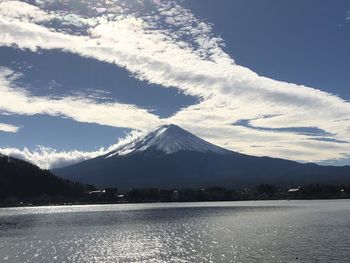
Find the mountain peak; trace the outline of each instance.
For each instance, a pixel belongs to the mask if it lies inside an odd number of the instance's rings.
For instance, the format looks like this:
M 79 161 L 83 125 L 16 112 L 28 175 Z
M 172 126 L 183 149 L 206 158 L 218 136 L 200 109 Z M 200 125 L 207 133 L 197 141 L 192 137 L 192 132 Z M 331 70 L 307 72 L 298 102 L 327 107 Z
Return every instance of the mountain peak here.
M 161 128 L 174 129 L 179 129 L 184 130 L 182 128 L 174 124 L 167 124 L 163 125 L 157 128 Z
M 166 124 L 168 125 L 164 125 L 160 126 L 149 133 L 148 135 L 157 137 L 158 136 L 166 137 L 170 136 L 173 137 L 177 137 L 172 139 L 181 139 L 181 136 L 189 136 L 187 135 L 196 136 L 178 126 L 173 124 Z
M 161 133 L 166 132 L 167 134 L 180 133 L 189 133 L 189 132 L 178 126 L 174 124 L 167 124 L 158 127 L 149 133 L 151 133 L 156 131 L 160 131 Z
M 154 148 L 166 154 L 171 154 L 180 151 L 208 152 L 212 152 L 220 154 L 228 153 L 229 151 L 223 148 L 219 147 L 204 140 L 200 138 L 178 126 L 173 124 L 166 124 L 168 125 L 163 125 L 155 129 L 146 135 L 135 140 L 127 144 L 122 146 L 116 150 L 108 154 L 107 154 L 106 158 L 109 158 L 115 155 L 124 155 L 129 154 L 135 152 L 141 152 L 146 150 L 150 148 Z

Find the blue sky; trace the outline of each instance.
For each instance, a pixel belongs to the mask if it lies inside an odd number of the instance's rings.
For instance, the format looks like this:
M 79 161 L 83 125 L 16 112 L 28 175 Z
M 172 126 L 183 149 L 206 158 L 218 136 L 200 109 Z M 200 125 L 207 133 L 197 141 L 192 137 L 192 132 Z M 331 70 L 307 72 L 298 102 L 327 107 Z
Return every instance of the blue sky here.
M 262 1 L 240 0 L 129 1 L 117 0 L 113 1 L 95 0 L 82 3 L 75 1 L 8 1 L 0 3 L 0 152 L 24 158 L 46 168 L 62 166 L 96 156 L 116 147 L 124 140 L 128 140 L 159 125 L 173 122 L 215 144 L 247 154 L 285 158 L 306 162 L 312 161 L 324 164 L 349 164 L 350 136 L 350 73 L 350 5 L 349 1 Z
M 350 8 L 350 1 L 321 1 L 315 0 L 301 1 L 280 1 L 270 0 L 258 1 L 252 0 L 222 1 L 218 4 L 214 4 L 211 0 L 201 1 L 183 1 L 184 5 L 192 10 L 194 14 L 212 22 L 215 32 L 225 40 L 226 46 L 225 50 L 234 58 L 237 64 L 247 67 L 260 75 L 283 81 L 309 86 L 339 95 L 346 100 L 350 100 L 350 76 L 349 72 L 350 64 L 350 52 L 349 48 L 350 34 L 350 20 L 346 21 L 347 12 Z

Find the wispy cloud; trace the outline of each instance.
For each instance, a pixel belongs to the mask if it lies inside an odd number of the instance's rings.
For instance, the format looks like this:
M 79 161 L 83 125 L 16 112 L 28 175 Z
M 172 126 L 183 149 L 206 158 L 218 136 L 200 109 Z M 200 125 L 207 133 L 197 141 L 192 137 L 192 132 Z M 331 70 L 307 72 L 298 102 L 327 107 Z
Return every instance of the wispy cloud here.
M 211 25 L 195 17 L 191 12 L 172 1 L 157 2 L 152 9 L 153 13 L 125 8 L 119 8 L 118 3 L 114 3 L 114 9 L 97 10 L 90 2 L 89 7 L 92 15 L 76 13 L 73 20 L 67 20 L 66 15 L 59 12 L 23 4 L 21 14 L 11 9 L 13 4 L 7 4 L 7 9 L 0 8 L 0 45 L 29 49 L 33 51 L 40 49 L 58 49 L 114 64 L 128 70 L 136 78 L 168 88 L 175 88 L 183 92 L 201 98 L 199 103 L 183 109 L 169 118 L 161 120 L 156 116 L 134 105 L 126 105 L 117 103 L 103 104 L 82 98 L 67 97 L 56 100 L 50 98 L 34 97 L 12 85 L 10 72 L 6 74 L 2 71 L 0 102 L 0 109 L 9 112 L 21 114 L 31 114 L 44 113 L 52 115 L 64 115 L 82 122 L 92 122 L 112 126 L 144 129 L 166 122 L 176 123 L 205 138 L 222 146 L 250 154 L 267 155 L 305 161 L 316 161 L 342 158 L 350 149 L 349 143 L 336 143 L 339 141 L 346 142 L 350 136 L 349 125 L 350 103 L 334 95 L 313 88 L 275 80 L 260 76 L 247 68 L 238 65 L 222 48 L 224 44 L 221 38 L 214 35 Z M 324 131 L 328 140 L 314 140 L 312 134 L 305 134 L 292 130 L 296 127 L 312 128 Z M 53 20 L 64 21 L 80 28 L 76 33 L 73 29 L 59 30 L 51 25 Z M 251 120 L 250 126 L 231 125 L 243 119 Z M 42 12 L 43 19 L 39 21 L 31 13 Z M 264 147 L 254 147 L 263 143 Z M 69 10 L 73 13 L 77 10 Z
M 32 96 L 22 88 L 17 86 L 12 82 L 20 76 L 7 68 L 0 68 L 0 110 L 4 111 L 8 113 L 27 115 L 46 114 L 53 116 L 64 116 L 69 117 L 77 121 L 82 122 L 94 123 L 118 127 L 129 127 L 135 129 L 144 129 L 149 127 L 149 123 L 159 124 L 160 120 L 157 116 L 150 113 L 147 110 L 139 108 L 134 105 L 117 103 L 98 103 L 90 98 L 76 97 L 67 97 L 57 98 Z
M 19 132 L 17 131 L 21 128 L 20 127 L 9 124 L 4 123 L 0 123 L 0 133 L 1 131 L 3 132 L 7 132 L 14 133 Z

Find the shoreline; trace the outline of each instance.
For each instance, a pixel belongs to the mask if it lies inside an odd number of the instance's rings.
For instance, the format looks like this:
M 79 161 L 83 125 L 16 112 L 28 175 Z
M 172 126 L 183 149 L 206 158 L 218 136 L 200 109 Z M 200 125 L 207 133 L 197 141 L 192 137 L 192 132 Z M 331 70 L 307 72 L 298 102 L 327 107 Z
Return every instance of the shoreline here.
M 101 202 L 97 203 L 89 202 L 80 202 L 58 203 L 34 204 L 12 205 L 7 206 L 7 205 L 0 205 L 0 209 L 5 208 L 25 208 L 48 207 L 58 207 L 62 206 L 66 207 L 73 206 L 90 206 L 97 205 L 95 206 L 108 205 L 120 205 L 127 204 L 125 205 L 136 204 L 154 204 L 156 203 L 161 204 L 190 203 L 204 203 L 227 202 L 244 202 L 275 201 L 321 201 L 344 200 L 350 200 L 350 196 L 345 198 L 320 198 L 288 199 L 257 199 L 235 200 L 218 200 L 196 201 L 155 201 L 133 202 Z

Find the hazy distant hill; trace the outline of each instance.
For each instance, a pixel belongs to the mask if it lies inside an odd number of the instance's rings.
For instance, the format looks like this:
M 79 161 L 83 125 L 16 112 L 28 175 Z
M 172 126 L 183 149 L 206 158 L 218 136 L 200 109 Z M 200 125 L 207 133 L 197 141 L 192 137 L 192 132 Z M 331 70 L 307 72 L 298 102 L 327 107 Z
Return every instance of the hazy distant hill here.
M 47 196 L 51 197 L 55 196 L 76 197 L 82 194 L 86 190 L 84 185 L 65 180 L 54 175 L 49 170 L 42 170 L 38 167 L 25 161 L 2 155 L 0 155 L 0 199 L 9 198 L 18 198 L 23 199 L 23 198 Z
M 173 188 L 180 187 L 198 187 L 217 186 L 233 187 L 250 186 L 265 183 L 281 185 L 292 185 L 312 183 L 350 183 L 350 166 L 341 167 L 321 166 L 314 164 L 306 164 L 275 158 L 249 156 L 224 149 L 207 142 L 175 125 L 165 125 L 153 131 L 147 135 L 121 147 L 113 152 L 64 168 L 53 170 L 54 173 L 65 178 L 93 184 L 100 186 L 115 186 L 121 189 L 148 187 Z

